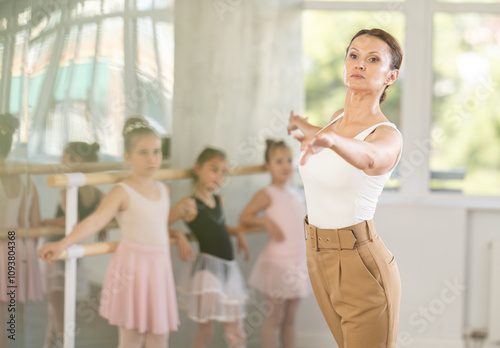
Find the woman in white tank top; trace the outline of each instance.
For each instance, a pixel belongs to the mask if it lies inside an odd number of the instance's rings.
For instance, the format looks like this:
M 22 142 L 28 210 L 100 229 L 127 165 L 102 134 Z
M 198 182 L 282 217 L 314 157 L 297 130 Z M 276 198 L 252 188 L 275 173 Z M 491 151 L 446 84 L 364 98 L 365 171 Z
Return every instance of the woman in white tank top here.
M 337 111 L 328 125 L 322 128 L 309 124 L 306 119 L 291 112 L 288 131 L 298 130 L 302 133 L 293 135 L 301 144 L 300 172 L 304 183 L 308 215 L 305 220 L 305 237 L 307 246 L 309 273 L 317 300 L 339 347 L 344 348 L 395 348 L 401 288 L 399 274 L 393 255 L 388 251 L 375 231 L 373 221 L 376 205 L 383 188 L 400 158 L 402 147 L 402 137 L 395 125 L 389 122 L 380 109 L 380 104 L 385 100 L 386 90 L 398 77 L 402 59 L 402 51 L 397 40 L 383 30 L 372 29 L 359 31 L 348 46 L 344 66 L 344 83 L 347 88 L 344 109 Z

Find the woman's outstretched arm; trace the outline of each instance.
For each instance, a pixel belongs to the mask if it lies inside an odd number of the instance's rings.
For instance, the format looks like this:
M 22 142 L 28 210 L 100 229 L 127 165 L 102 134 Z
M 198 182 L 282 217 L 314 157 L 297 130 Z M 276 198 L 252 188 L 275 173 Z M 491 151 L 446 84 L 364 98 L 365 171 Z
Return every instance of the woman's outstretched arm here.
M 301 142 L 301 151 L 305 151 L 301 158 L 300 164 L 305 164 L 311 156 L 325 148 L 333 150 L 349 163 L 369 175 L 381 175 L 387 172 L 394 167 L 402 147 L 402 138 L 398 131 L 389 126 L 380 126 L 363 141 L 340 136 L 333 131 L 326 129 L 320 132 L 314 132 L 312 128 L 304 125 L 305 119 L 298 121 L 292 111 L 290 118 L 290 124 L 298 124 L 297 128 L 303 133 L 294 135 L 294 138 Z

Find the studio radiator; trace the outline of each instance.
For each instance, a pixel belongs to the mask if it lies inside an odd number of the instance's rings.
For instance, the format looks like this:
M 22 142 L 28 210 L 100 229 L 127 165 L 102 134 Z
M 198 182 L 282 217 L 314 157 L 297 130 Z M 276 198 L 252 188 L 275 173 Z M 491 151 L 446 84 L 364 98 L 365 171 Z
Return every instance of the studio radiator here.
M 500 343 L 500 241 L 493 241 L 490 245 L 490 260 L 491 264 L 490 267 L 491 271 L 490 276 L 490 297 L 489 316 L 488 341 Z

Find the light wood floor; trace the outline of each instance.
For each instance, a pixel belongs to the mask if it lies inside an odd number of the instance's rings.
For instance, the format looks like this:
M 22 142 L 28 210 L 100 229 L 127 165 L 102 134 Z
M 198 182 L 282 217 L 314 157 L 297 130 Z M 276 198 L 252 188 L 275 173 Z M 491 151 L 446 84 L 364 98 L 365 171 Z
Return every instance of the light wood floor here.
M 107 321 L 98 315 L 93 299 L 98 297 L 99 287 L 93 286 L 89 297 L 90 301 L 80 303 L 77 310 L 76 323 L 76 333 L 75 344 L 76 348 L 117 348 L 118 340 L 117 328 L 109 325 Z M 9 341 L 7 348 L 43 348 L 47 326 L 47 302 L 35 303 L 31 302 L 18 310 L 16 333 L 16 341 Z M 196 332 L 196 323 L 192 321 L 181 310 L 181 325 L 178 332 L 170 333 L 169 348 L 189 348 Z M 248 348 L 260 348 L 260 327 L 263 316 L 253 315 L 253 324 L 255 328 L 248 323 L 246 325 Z M 208 348 L 226 348 L 222 325 L 218 324 L 216 329 L 215 336 Z M 248 308 L 248 313 L 261 313 L 250 306 Z M 52 348 L 61 348 L 55 346 Z

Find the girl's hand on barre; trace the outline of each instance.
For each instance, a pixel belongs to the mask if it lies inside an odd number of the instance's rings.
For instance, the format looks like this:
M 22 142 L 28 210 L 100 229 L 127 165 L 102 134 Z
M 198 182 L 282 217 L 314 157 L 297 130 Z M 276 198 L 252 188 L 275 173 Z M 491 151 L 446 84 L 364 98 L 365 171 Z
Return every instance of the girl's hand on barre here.
M 195 259 L 195 255 L 185 234 L 179 231 L 175 231 L 174 233 L 177 241 L 178 255 L 181 260 L 185 262 Z
M 49 263 L 50 263 L 58 258 L 57 257 L 63 253 L 66 248 L 65 247 L 61 242 L 50 242 L 45 244 L 39 249 L 38 253 L 38 257 L 43 260 Z
M 240 232 L 238 232 L 236 233 L 237 241 L 237 249 L 239 254 L 243 252 L 245 253 L 245 261 L 248 261 L 250 257 L 250 253 L 249 249 L 244 233 Z
M 271 220 L 267 220 L 265 227 L 271 239 L 277 242 L 282 242 L 285 238 L 283 233 L 279 227 Z

